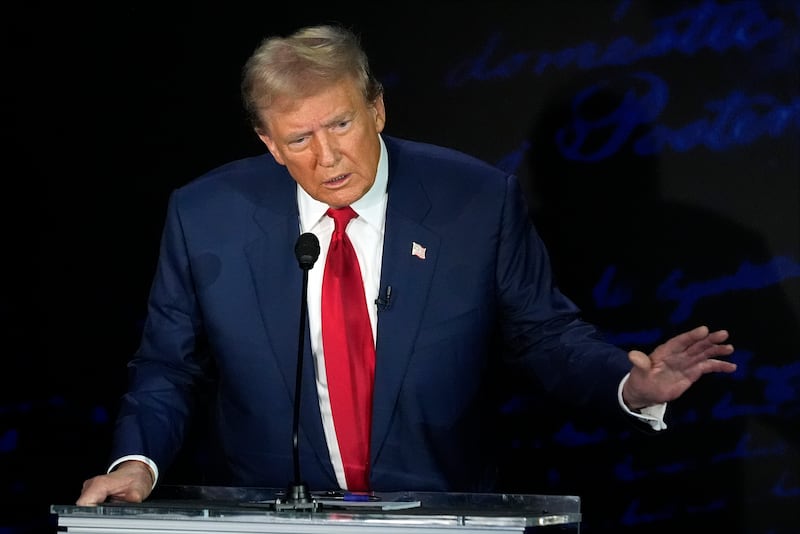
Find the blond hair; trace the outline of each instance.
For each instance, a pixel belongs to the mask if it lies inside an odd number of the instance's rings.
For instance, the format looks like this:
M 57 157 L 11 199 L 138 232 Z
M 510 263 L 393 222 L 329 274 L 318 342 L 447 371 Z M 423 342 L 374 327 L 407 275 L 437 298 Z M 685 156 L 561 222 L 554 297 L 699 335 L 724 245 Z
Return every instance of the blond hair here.
M 287 96 L 298 98 L 312 95 L 322 89 L 349 77 L 356 81 L 367 102 L 372 103 L 383 94 L 383 86 L 371 73 L 367 56 L 362 48 L 358 37 L 351 31 L 341 26 L 323 25 L 302 28 L 286 37 L 272 36 L 263 40 L 246 62 L 243 68 L 241 92 L 244 105 L 248 118 L 255 129 L 265 129 L 258 112 L 268 109 L 278 97 Z

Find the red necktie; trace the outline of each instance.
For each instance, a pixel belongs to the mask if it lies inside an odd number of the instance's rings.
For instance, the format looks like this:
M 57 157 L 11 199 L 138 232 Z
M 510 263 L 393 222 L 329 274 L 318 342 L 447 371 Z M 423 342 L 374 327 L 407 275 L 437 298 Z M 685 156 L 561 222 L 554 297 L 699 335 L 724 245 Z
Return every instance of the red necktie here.
M 348 222 L 358 215 L 349 207 L 338 209 L 329 208 L 326 214 L 334 219 L 335 226 L 327 256 L 322 287 L 322 337 L 327 380 L 335 430 L 344 466 L 347 489 L 355 491 L 368 490 L 369 454 L 375 357 L 374 343 L 361 274 L 356 254 L 345 231 Z

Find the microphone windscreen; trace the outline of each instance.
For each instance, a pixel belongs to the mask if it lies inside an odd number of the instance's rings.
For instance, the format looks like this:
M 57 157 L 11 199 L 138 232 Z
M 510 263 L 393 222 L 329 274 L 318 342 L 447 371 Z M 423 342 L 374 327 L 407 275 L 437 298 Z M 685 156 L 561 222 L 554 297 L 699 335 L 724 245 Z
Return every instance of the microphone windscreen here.
M 295 254 L 299 264 L 302 269 L 311 269 L 318 258 L 320 253 L 320 248 L 319 241 L 316 235 L 310 232 L 306 232 L 299 236 L 295 245 Z

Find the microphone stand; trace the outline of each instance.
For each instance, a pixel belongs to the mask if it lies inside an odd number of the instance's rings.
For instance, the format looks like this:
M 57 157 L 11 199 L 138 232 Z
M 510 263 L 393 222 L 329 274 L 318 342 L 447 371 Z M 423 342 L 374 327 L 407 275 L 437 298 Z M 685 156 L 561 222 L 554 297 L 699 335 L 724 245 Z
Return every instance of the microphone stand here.
M 299 426 L 305 331 L 307 316 L 307 298 L 308 272 L 316 260 L 320 252 L 318 240 L 313 233 L 304 233 L 299 237 L 294 249 L 300 266 L 303 272 L 302 283 L 302 296 L 301 301 L 295 391 L 295 395 L 293 407 L 293 420 L 292 441 L 294 476 L 294 481 L 288 485 L 284 502 L 276 498 L 275 507 L 277 511 L 286 510 L 316 510 L 317 504 L 312 497 L 306 483 L 302 481 L 299 456 Z

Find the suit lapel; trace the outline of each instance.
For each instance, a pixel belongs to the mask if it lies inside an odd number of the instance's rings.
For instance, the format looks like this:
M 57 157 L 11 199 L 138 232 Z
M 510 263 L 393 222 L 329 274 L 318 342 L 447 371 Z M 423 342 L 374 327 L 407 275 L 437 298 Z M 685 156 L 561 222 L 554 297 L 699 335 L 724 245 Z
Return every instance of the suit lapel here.
M 248 245 L 246 250 L 259 305 L 259 311 L 288 397 L 293 405 L 296 378 L 300 319 L 300 305 L 303 273 L 294 254 L 294 246 L 299 235 L 299 223 L 296 202 L 296 183 L 288 177 L 286 181 L 264 195 L 264 204 L 254 214 L 255 221 L 262 231 L 262 237 Z M 335 480 L 331 465 L 321 420 L 315 380 L 314 365 L 307 323 L 304 334 L 303 371 L 301 398 L 300 437 L 307 439 L 307 446 L 311 448 L 331 478 Z M 286 424 L 292 425 L 292 413 L 286 413 Z
M 299 302 L 301 289 L 302 275 L 293 254 L 293 243 L 299 234 L 296 216 L 275 213 L 262 208 L 256 214 L 256 220 L 263 231 L 262 238 L 249 244 L 246 251 L 248 258 L 259 304 L 259 309 L 273 353 L 277 356 L 279 365 L 289 392 L 294 390 L 294 382 L 295 356 L 297 352 L 297 336 L 288 336 L 287 332 L 296 332 L 299 327 Z
M 422 220 L 430 208 L 428 197 L 418 181 L 411 175 L 398 176 L 390 173 L 390 178 L 380 287 L 382 292 L 391 285 L 392 291 L 389 307 L 378 314 L 376 350 L 376 379 L 373 405 L 372 458 L 373 465 L 388 434 L 402 384 L 405 378 L 413 346 L 437 261 L 439 246 L 439 236 L 423 225 Z M 425 248 L 424 259 L 411 253 L 414 243 Z

